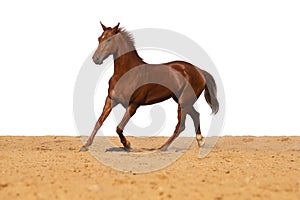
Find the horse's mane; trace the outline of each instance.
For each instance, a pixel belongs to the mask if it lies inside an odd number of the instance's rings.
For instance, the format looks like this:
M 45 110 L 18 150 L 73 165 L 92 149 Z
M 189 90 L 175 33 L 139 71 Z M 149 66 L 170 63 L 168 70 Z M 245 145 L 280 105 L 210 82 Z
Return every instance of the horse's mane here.
M 125 29 L 124 28 L 120 28 L 119 31 L 119 32 L 122 36 L 125 41 L 126 41 L 129 46 L 130 53 L 131 52 L 133 52 L 139 59 L 143 61 L 143 58 L 140 57 L 137 52 L 135 46 L 134 38 L 132 34 Z
M 132 34 L 125 29 L 124 28 L 120 28 L 119 31 L 122 35 L 125 40 L 134 47 L 135 50 L 134 38 Z

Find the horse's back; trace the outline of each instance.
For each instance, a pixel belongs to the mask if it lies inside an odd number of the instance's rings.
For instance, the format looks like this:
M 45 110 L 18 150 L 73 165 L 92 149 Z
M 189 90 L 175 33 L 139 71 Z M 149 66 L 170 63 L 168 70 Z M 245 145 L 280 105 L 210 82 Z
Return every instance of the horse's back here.
M 167 66 L 180 73 L 185 79 L 185 81 L 188 81 L 190 85 L 194 90 L 197 97 L 199 97 L 202 91 L 204 90 L 206 82 L 203 74 L 201 69 L 195 66 L 190 63 L 183 61 L 173 61 L 171 62 L 163 64 Z

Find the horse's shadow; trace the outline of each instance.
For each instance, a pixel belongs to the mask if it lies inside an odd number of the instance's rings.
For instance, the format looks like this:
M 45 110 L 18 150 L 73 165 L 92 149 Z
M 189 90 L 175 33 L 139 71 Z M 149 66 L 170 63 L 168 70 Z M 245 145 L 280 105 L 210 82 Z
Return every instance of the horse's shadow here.
M 132 152 L 150 152 L 161 151 L 157 148 L 137 148 L 127 149 L 123 147 L 111 147 L 105 150 L 107 151 L 104 152 L 129 152 L 127 153 Z
M 135 152 L 167 152 L 168 150 L 163 151 L 158 148 L 137 148 L 127 149 L 123 147 L 110 147 L 105 150 L 105 152 L 128 152 L 126 153 Z M 184 148 L 170 148 L 172 149 L 168 149 L 172 151 L 172 150 L 176 152 L 183 152 L 187 150 Z
M 105 152 L 129 152 L 129 151 L 122 147 L 111 147 L 107 149 L 106 148 Z

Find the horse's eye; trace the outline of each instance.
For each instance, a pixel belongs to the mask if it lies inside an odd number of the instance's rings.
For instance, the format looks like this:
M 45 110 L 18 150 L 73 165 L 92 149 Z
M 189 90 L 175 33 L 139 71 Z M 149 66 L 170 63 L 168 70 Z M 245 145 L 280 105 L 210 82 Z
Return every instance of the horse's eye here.
M 109 42 L 111 41 L 111 38 L 110 38 L 105 41 Z

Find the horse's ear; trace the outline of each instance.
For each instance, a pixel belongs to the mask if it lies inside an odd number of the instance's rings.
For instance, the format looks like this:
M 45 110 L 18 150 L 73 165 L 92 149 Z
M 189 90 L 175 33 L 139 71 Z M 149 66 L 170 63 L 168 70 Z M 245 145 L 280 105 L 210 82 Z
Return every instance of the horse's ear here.
M 104 32 L 107 28 L 105 25 L 104 26 L 100 20 L 100 23 L 102 27 L 102 28 Z
M 114 33 L 118 33 L 119 29 L 119 27 L 120 23 L 119 23 L 112 29 L 116 32 Z

